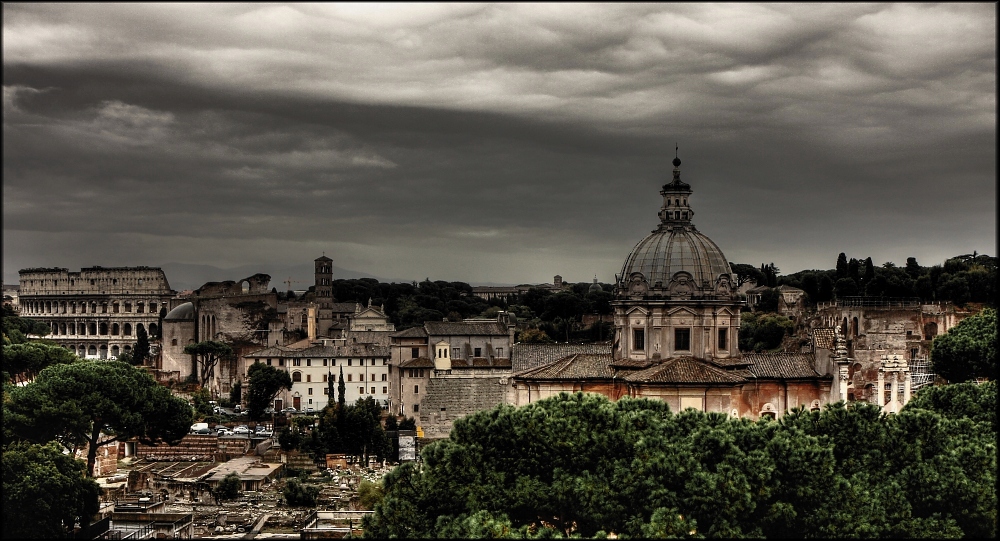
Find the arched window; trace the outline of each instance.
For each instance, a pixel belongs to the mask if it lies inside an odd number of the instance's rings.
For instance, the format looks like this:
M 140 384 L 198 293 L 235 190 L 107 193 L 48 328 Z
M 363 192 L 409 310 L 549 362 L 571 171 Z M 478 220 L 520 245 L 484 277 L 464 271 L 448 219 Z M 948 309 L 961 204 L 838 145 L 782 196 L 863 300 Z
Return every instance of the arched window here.
M 138 302 L 137 305 L 136 312 L 139 313 L 143 313 L 144 311 L 145 306 L 143 302 Z
M 132 334 L 132 328 L 131 324 L 127 323 L 126 322 L 123 326 L 123 335 L 127 336 L 131 336 Z
M 938 335 L 938 328 L 936 322 L 928 322 L 924 327 L 925 340 L 931 340 Z
M 88 334 L 91 335 L 97 335 L 97 326 L 96 322 L 90 322 L 88 326 Z
M 115 313 L 120 313 L 120 306 L 118 302 L 114 302 L 112 305 L 112 312 Z
M 88 355 L 95 356 L 97 355 L 97 349 L 95 345 L 91 345 L 88 349 Z
M 157 324 L 153 323 L 150 324 L 150 329 L 149 334 L 154 336 L 158 336 L 158 328 Z
M 76 334 L 76 330 L 75 323 L 69 323 L 68 326 L 68 332 L 71 336 Z
M 119 346 L 115 345 L 111 347 L 111 354 L 116 357 L 119 356 L 120 350 Z
M 302 378 L 301 373 L 302 372 L 296 371 L 292 373 L 292 381 L 295 382 L 301 382 Z
M 120 327 L 118 323 L 113 323 L 111 329 L 111 333 L 114 337 L 115 336 L 119 335 L 120 331 Z
M 126 302 L 124 305 L 124 311 L 127 313 L 131 313 L 132 311 L 132 306 L 130 302 Z
M 145 328 L 143 324 L 142 323 L 138 323 L 136 326 L 136 330 L 138 334 L 139 330 L 145 330 Z
M 101 322 L 99 327 L 100 331 L 99 334 L 102 335 L 107 335 L 108 333 L 108 324 L 105 322 Z

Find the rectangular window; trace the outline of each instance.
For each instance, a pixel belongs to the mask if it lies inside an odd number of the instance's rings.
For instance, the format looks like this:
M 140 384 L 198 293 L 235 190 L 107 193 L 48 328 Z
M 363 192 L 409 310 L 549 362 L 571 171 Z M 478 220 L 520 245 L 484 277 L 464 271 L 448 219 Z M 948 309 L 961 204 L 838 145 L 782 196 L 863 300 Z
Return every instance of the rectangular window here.
M 328 380 L 328 376 L 330 375 L 323 375 L 323 382 L 327 382 Z
M 461 358 L 461 353 L 460 348 L 452 348 L 453 352 L 452 354 L 452 358 Z
M 279 358 L 278 361 L 278 366 L 284 366 L 284 360 L 283 358 Z
M 633 329 L 633 350 L 645 350 L 644 333 L 644 329 Z
M 388 387 L 384 386 L 382 388 L 382 394 L 387 394 L 387 388 Z
M 370 394 L 375 394 L 376 389 L 375 387 L 371 387 L 370 390 Z
M 308 393 L 306 394 L 311 395 L 313 394 L 313 388 L 308 388 Z
M 348 366 L 352 366 L 352 359 L 348 359 L 347 367 Z
M 728 336 L 728 329 L 724 328 L 718 330 L 718 349 L 721 351 L 726 350 L 728 346 L 727 342 Z
M 381 381 L 387 381 L 387 374 L 382 374 L 381 377 Z
M 306 366 L 311 366 L 311 359 L 306 359 Z
M 496 356 L 502 358 L 503 356 L 503 349 L 502 347 L 498 347 L 497 349 L 496 347 Z
M 690 329 L 675 329 L 675 350 L 690 350 Z
M 347 374 L 347 381 L 352 381 L 352 374 Z
M 482 349 L 480 348 L 474 348 L 474 357 L 478 357 L 477 358 L 482 356 Z
M 411 348 L 411 358 L 417 358 L 419 355 L 419 348 Z
M 374 366 L 376 365 L 376 359 L 372 358 L 374 359 L 371 359 L 371 365 Z
M 311 404 L 309 405 L 313 404 L 313 400 L 312 399 L 308 399 L 308 404 Z
M 424 376 L 424 369 L 420 368 L 422 369 L 418 369 L 418 377 L 423 378 Z
M 311 382 L 311 374 L 307 374 L 306 377 L 307 378 L 306 380 L 307 382 Z
M 330 394 L 329 393 L 329 389 L 328 388 L 324 388 L 323 390 L 323 394 L 326 395 Z
M 328 361 L 327 359 L 323 359 L 323 366 L 328 366 Z
M 364 394 L 365 387 L 359 387 L 359 394 Z
M 419 386 L 415 385 L 414 388 L 414 394 L 419 394 Z
M 419 412 L 419 404 L 414 404 L 413 407 L 413 412 L 415 413 Z

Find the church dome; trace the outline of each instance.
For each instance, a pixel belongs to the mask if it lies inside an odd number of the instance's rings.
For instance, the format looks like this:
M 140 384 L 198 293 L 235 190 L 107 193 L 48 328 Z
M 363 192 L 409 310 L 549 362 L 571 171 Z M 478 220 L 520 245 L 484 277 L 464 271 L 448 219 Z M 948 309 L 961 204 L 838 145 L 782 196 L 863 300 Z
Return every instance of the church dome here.
M 679 160 L 675 160 L 673 181 L 663 186 L 661 193 L 664 200 L 659 213 L 660 221 L 659 227 L 637 243 L 626 259 L 617 280 L 616 298 L 658 297 L 680 299 L 698 298 L 732 300 L 736 294 L 732 284 L 731 268 L 721 249 L 709 238 L 697 230 L 690 220 L 694 213 L 688 204 L 688 198 L 692 192 L 690 186 L 680 180 Z
M 186 302 L 169 311 L 164 317 L 164 321 L 183 321 L 188 320 L 193 321 L 195 318 L 195 312 L 193 302 Z

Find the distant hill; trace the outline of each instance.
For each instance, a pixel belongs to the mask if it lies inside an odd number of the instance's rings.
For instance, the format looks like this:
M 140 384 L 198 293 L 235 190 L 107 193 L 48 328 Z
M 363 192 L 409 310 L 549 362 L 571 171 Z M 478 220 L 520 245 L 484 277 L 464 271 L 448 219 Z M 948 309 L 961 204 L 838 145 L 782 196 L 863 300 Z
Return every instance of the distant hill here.
M 270 286 L 281 292 L 289 288 L 285 280 L 292 280 L 291 290 L 303 290 L 315 284 L 314 266 L 312 262 L 293 265 L 280 265 L 270 264 L 248 265 L 225 269 L 213 266 L 172 262 L 158 265 L 163 270 L 172 289 L 179 291 L 198 288 L 208 282 L 231 280 L 236 281 L 260 273 L 271 275 Z M 354 271 L 333 266 L 333 279 L 375 278 L 381 282 L 386 280 L 367 273 Z

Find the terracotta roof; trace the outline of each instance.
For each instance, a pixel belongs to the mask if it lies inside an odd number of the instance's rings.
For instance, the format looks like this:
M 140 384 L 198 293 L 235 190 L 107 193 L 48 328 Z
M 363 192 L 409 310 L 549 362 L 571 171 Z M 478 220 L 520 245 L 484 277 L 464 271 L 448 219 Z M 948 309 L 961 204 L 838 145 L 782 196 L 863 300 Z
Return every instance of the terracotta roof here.
M 243 357 L 281 357 L 286 355 L 287 351 L 286 349 L 279 346 L 265 348 L 245 355 Z
M 747 359 L 741 356 L 736 357 L 722 358 L 712 358 L 706 359 L 708 362 L 724 369 L 747 367 L 750 363 Z
M 695 383 L 728 384 L 741 383 L 745 381 L 744 377 L 732 371 L 724 370 L 706 362 L 689 357 L 669 358 L 657 365 L 641 371 L 624 375 L 622 379 L 635 383 Z
M 434 368 L 434 363 L 429 358 L 425 357 L 419 357 L 400 362 L 399 367 L 402 368 Z
M 511 362 L 515 373 L 544 365 L 573 354 L 605 354 L 610 355 L 612 350 L 610 341 L 605 343 L 573 344 L 545 344 L 517 343 L 513 345 L 511 353 Z
M 506 336 L 508 333 L 506 327 L 498 322 L 480 322 L 472 323 L 468 322 L 432 321 L 424 322 L 424 328 L 429 336 L 467 336 L 471 335 L 484 336 L 494 336 L 499 335 Z
M 425 338 L 428 336 L 426 331 L 423 326 L 418 326 L 407 329 L 390 334 L 390 338 Z
M 571 355 L 537 367 L 518 373 L 515 377 L 526 379 L 574 380 L 585 379 L 611 379 L 614 375 L 614 371 L 610 366 L 613 360 L 612 354 L 585 354 L 581 353 Z
M 346 303 L 336 302 L 331 304 L 330 310 L 335 313 L 354 313 L 359 303 L 353 302 Z
M 619 359 L 611 363 L 612 367 L 617 369 L 636 370 L 647 368 L 654 364 L 658 364 L 662 361 L 658 359 L 655 360 L 651 359 Z
M 349 331 L 344 335 L 348 344 L 373 344 L 381 346 L 389 346 L 390 342 L 390 332 L 384 331 Z
M 818 328 L 813 330 L 812 335 L 815 348 L 819 348 L 832 350 L 834 349 L 835 329 L 831 328 Z
M 814 355 L 798 353 L 746 353 L 742 356 L 752 364 L 748 368 L 755 377 L 760 378 L 794 379 L 799 378 L 818 378 L 822 376 L 814 370 Z

